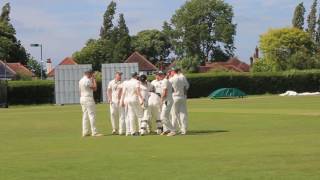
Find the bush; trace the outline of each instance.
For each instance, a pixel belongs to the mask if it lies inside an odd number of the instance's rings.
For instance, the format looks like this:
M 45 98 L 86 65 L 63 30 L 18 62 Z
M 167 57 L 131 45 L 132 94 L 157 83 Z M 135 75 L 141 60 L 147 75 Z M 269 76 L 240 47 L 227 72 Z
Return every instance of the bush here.
M 188 95 L 191 98 L 207 97 L 212 91 L 222 88 L 236 88 L 240 89 L 246 93 L 250 95 L 267 94 L 277 94 L 282 93 L 288 90 L 291 90 L 299 92 L 314 91 L 319 91 L 320 79 L 320 70 L 315 70 L 313 71 L 293 71 L 277 73 L 235 73 L 208 74 L 193 74 L 187 75 L 188 80 L 191 86 L 190 87 Z
M 8 103 L 11 104 L 51 104 L 55 103 L 55 94 L 54 96 L 55 90 L 55 85 L 54 81 L 44 80 L 37 80 L 35 81 L 9 81 L 8 88 Z M 98 90 L 94 93 L 94 95 L 96 102 L 101 102 L 102 100 L 101 89 L 102 84 L 101 81 L 97 81 Z
M 277 94 L 282 93 L 288 90 L 291 90 L 299 92 L 304 92 L 308 91 L 310 92 L 319 91 L 320 83 L 320 70 L 298 71 L 294 70 L 292 71 L 265 73 L 233 73 L 229 72 L 196 74 L 188 74 L 187 77 L 190 84 L 190 88 L 188 93 L 188 97 L 193 98 L 206 97 L 213 91 L 222 88 L 237 88 L 249 95 L 270 94 Z M 31 104 L 54 103 L 54 81 L 9 81 L 8 94 L 8 98 L 9 104 Z M 102 97 L 101 88 L 102 84 L 101 81 L 97 81 L 98 91 L 94 94 L 96 102 L 102 102 Z
M 43 81 L 37 80 L 39 81 L 9 81 L 8 88 L 8 100 L 9 104 L 34 104 L 53 103 L 54 101 L 54 81 Z

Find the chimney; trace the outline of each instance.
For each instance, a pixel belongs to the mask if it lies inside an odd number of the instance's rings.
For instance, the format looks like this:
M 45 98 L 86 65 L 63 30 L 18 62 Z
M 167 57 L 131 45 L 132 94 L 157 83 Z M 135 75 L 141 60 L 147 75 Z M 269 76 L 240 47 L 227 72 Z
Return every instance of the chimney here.
M 46 66 L 46 70 L 47 68 L 46 72 L 47 74 L 52 71 L 52 62 L 50 58 L 48 60 L 47 58 Z
M 250 66 L 252 67 L 254 62 L 254 58 L 252 57 L 250 57 Z

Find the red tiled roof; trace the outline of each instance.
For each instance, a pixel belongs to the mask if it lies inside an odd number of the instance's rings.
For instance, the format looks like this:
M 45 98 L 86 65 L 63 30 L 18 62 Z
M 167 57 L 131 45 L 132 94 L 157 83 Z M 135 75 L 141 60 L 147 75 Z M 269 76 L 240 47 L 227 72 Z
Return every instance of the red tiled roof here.
M 74 58 L 70 57 L 66 57 L 65 59 L 60 62 L 58 66 L 63 65 L 77 65 L 77 64 Z M 55 74 L 55 69 L 53 69 L 48 73 L 48 77 L 53 77 Z
M 0 78 L 5 78 L 3 77 L 12 78 L 15 76 L 16 76 L 16 72 L 13 70 L 6 64 L 2 61 L 0 59 Z
M 157 67 L 155 66 L 143 56 L 138 52 L 134 52 L 125 62 L 126 63 L 138 63 L 139 69 L 139 71 L 157 71 Z
M 23 75 L 32 77 L 33 75 L 33 73 L 27 68 L 20 63 L 7 63 L 8 66 L 14 71 L 18 74 L 22 74 Z
M 207 62 L 205 66 L 200 66 L 200 72 L 206 72 L 212 70 L 220 70 L 218 69 L 234 71 L 239 72 L 249 72 L 250 70 L 250 66 L 247 64 L 243 62 L 236 58 L 232 58 L 227 61 L 228 62 L 222 62 L 208 63 Z

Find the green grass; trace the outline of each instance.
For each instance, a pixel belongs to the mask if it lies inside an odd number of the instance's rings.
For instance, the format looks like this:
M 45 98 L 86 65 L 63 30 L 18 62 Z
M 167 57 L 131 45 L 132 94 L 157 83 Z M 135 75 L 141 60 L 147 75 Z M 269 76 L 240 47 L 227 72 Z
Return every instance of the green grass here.
M 0 109 L 0 180 L 7 180 L 17 179 L 26 180 L 48 179 L 67 180 L 136 180 L 155 180 L 171 179 L 192 180 L 203 179 L 268 180 L 272 179 L 279 180 L 320 180 L 320 97 L 292 97 L 258 96 L 243 99 L 227 100 L 209 100 L 205 99 L 189 101 L 190 123 L 190 135 L 186 136 L 166 137 L 155 136 L 135 137 L 128 137 L 110 136 L 110 124 L 106 105 L 98 105 L 98 127 L 100 131 L 109 135 L 99 138 L 81 138 L 81 115 L 79 106 L 19 106 L 8 109 Z

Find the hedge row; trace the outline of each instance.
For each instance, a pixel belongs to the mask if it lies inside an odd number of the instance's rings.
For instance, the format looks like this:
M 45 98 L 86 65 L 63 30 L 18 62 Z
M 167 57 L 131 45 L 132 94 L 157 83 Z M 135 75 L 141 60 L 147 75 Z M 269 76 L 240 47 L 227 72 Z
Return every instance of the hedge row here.
M 188 95 L 191 98 L 206 97 L 214 90 L 221 88 L 237 88 L 243 91 L 249 95 L 272 94 L 277 94 L 282 93 L 288 90 L 291 90 L 299 92 L 310 92 L 319 91 L 320 83 L 320 71 L 310 71 L 306 72 L 302 71 L 296 72 L 272 73 L 258 73 L 254 74 L 250 73 L 234 74 L 236 73 L 214 74 L 193 74 L 187 76 L 191 86 Z
M 213 91 L 220 88 L 238 88 L 245 92 L 247 95 L 270 94 L 277 94 L 282 93 L 288 90 L 291 90 L 299 92 L 303 92 L 310 91 L 308 92 L 319 91 L 320 83 L 320 71 L 300 71 L 296 72 L 274 73 L 260 73 L 256 74 L 248 73 L 237 74 L 233 73 L 215 74 L 196 74 L 186 75 L 191 85 L 188 97 L 193 98 L 206 97 Z M 8 98 L 9 104 L 31 104 L 54 103 L 54 81 L 10 81 L 8 86 Z M 95 98 L 99 103 L 102 99 L 101 92 L 101 82 L 98 82 L 98 90 L 95 94 Z
M 8 81 L 8 103 L 11 104 L 51 104 L 55 103 L 54 86 L 54 81 L 44 80 L 46 81 L 35 80 L 37 81 Z M 98 88 L 97 93 L 96 91 L 94 95 L 97 102 L 100 102 L 102 97 L 101 94 L 101 82 L 97 82 Z

